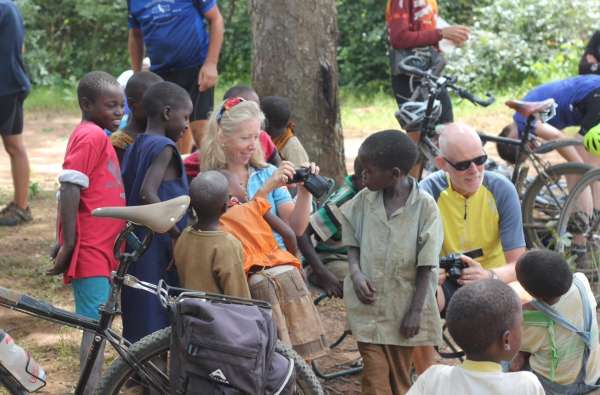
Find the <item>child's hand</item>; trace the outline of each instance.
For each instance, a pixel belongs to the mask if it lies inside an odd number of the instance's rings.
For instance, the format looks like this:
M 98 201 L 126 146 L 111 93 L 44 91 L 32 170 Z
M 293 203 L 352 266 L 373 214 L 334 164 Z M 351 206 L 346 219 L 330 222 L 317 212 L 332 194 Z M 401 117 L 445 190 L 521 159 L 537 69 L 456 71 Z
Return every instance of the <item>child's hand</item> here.
M 353 282 L 354 289 L 356 293 L 358 298 L 362 303 L 367 304 L 371 304 L 375 302 L 376 298 L 376 290 L 368 278 L 361 271 L 357 271 L 351 274 L 351 278 Z
M 324 271 L 314 271 L 314 282 L 330 297 L 334 297 L 343 298 L 343 282 L 338 280 L 336 276 L 332 272 L 327 269 L 322 270 Z
M 46 271 L 46 275 L 58 275 L 62 274 L 66 272 L 69 266 L 72 253 L 73 249 L 68 247 L 55 245 L 51 253 L 51 258 L 53 259 L 54 265 L 52 268 Z
M 417 311 L 413 309 L 409 309 L 403 318 L 400 330 L 401 335 L 406 338 L 410 338 L 414 337 L 418 333 L 420 329 L 421 311 Z

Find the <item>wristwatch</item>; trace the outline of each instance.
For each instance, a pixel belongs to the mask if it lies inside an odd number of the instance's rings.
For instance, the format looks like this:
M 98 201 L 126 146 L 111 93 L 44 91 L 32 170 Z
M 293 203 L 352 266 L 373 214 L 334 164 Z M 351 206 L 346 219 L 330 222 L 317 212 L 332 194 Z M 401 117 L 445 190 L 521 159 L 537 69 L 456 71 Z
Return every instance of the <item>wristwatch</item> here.
M 491 279 L 495 279 L 497 280 L 499 279 L 498 276 L 495 271 L 491 270 L 489 270 L 491 277 Z

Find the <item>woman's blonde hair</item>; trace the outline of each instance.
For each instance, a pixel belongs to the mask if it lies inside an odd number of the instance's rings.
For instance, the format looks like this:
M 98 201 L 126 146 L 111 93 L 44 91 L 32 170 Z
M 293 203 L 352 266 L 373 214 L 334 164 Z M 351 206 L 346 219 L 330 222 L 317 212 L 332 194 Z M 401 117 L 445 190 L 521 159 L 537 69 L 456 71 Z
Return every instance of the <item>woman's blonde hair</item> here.
M 260 109 L 259 105 L 255 102 L 246 100 L 225 111 L 221 111 L 223 107 L 224 101 L 213 111 L 209 119 L 205 135 L 202 141 L 200 155 L 201 167 L 201 171 L 220 169 L 226 168 L 227 164 L 225 153 L 221 144 L 220 137 L 228 137 L 235 133 L 239 125 L 243 122 L 253 119 L 257 119 L 263 124 L 264 116 Z M 263 168 L 267 166 L 264 160 L 264 155 L 260 144 L 258 144 L 249 162 L 250 166 L 257 168 Z M 216 118 L 220 117 L 220 123 Z

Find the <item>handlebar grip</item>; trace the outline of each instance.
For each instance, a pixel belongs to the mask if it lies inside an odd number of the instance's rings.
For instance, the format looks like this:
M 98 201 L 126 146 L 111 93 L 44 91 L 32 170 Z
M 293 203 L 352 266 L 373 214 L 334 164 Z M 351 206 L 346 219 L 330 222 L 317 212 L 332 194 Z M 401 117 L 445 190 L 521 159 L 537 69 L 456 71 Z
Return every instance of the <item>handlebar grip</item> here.
M 455 88 L 456 93 L 462 98 L 468 100 L 473 103 L 479 105 L 483 107 L 486 107 L 494 103 L 495 99 L 490 93 L 486 93 L 486 95 L 487 99 L 482 99 L 475 96 L 469 92 L 460 88 Z

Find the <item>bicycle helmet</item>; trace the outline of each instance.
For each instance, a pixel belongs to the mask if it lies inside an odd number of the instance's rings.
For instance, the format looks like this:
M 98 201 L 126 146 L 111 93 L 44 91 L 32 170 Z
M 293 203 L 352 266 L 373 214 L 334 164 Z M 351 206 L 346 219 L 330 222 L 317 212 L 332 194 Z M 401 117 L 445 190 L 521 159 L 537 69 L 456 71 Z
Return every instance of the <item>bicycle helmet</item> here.
M 395 115 L 402 128 L 407 131 L 416 131 L 420 130 L 422 122 L 425 117 L 427 106 L 427 101 L 407 101 L 401 105 Z M 432 118 L 435 124 L 440 117 L 442 110 L 441 104 L 439 100 L 435 100 L 433 105 Z
M 583 141 L 584 146 L 587 151 L 596 156 L 600 156 L 600 123 L 589 130 L 585 135 Z

